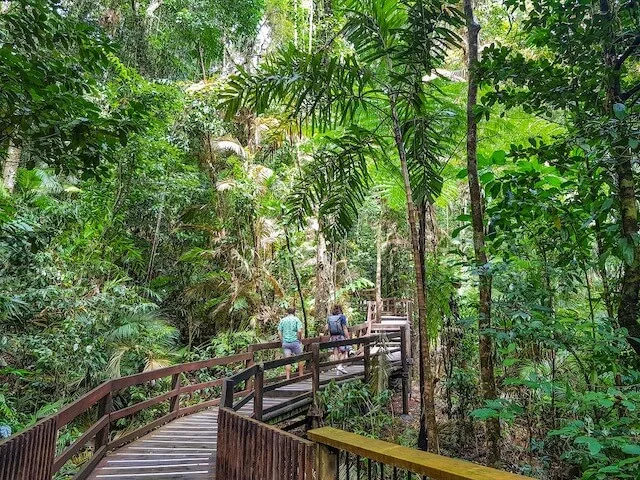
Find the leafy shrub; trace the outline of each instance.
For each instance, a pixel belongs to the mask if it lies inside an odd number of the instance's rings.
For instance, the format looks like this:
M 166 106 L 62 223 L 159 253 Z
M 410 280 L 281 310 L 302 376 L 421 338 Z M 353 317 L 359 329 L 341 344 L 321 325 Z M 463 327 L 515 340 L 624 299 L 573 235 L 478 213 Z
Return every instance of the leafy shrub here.
M 375 438 L 383 437 L 382 433 L 394 423 L 392 417 L 388 414 L 387 409 L 391 399 L 391 391 L 387 390 L 374 394 L 371 386 L 361 381 L 355 381 L 342 384 L 332 381 L 319 394 L 320 406 L 324 413 L 324 421 L 334 427 Z

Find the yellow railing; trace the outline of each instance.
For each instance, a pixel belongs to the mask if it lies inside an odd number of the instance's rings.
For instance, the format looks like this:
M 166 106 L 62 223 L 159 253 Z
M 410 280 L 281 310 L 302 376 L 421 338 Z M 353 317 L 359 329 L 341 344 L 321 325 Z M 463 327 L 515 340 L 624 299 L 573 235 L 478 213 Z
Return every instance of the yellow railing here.
M 308 438 L 316 443 L 316 480 L 340 480 L 385 478 L 402 479 L 427 477 L 432 480 L 523 480 L 531 478 L 475 464 L 470 462 L 438 455 L 351 433 L 329 427 L 325 427 L 308 431 Z

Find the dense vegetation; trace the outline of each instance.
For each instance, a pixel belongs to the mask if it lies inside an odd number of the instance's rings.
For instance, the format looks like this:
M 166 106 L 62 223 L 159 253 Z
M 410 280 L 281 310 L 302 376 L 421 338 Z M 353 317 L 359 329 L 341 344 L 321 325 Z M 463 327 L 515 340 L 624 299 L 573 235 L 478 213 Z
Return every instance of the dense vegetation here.
M 174 363 L 229 354 L 260 338 L 275 338 L 275 326 L 285 306 L 303 302 L 307 335 L 321 331 L 331 302 L 345 303 L 351 324 L 362 320 L 360 298 L 412 297 L 416 304 L 416 425 L 396 419 L 390 393 L 361 383 L 332 389 L 321 398 L 328 421 L 345 428 L 547 479 L 640 478 L 640 230 L 638 217 L 640 129 L 640 6 L 635 0 L 464 0 L 326 0 L 306 3 L 277 0 L 113 0 L 11 0 L 0 3 L 0 258 L 0 434 L 21 430 L 105 380 Z

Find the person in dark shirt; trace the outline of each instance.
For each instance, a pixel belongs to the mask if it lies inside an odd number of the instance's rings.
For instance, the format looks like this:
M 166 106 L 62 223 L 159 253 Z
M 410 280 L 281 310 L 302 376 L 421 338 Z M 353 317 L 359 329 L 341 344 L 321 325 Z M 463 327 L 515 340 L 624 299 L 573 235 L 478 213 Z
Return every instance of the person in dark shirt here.
M 331 341 L 345 340 L 349 338 L 348 324 L 341 305 L 336 304 L 332 308 L 331 315 L 328 316 L 325 331 L 329 333 Z M 335 348 L 334 349 L 334 359 L 337 360 L 346 359 L 348 354 L 349 346 L 340 346 Z M 336 370 L 336 375 L 349 373 L 341 363 Z

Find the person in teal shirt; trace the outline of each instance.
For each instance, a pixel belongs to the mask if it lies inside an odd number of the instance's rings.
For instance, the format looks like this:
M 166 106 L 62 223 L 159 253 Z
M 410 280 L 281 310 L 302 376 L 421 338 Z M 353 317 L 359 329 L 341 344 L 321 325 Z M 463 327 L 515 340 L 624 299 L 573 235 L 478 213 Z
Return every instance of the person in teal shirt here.
M 301 341 L 302 337 L 302 322 L 295 316 L 296 310 L 294 306 L 287 309 L 287 315 L 280 320 L 278 327 L 278 331 L 285 357 L 302 354 L 303 346 Z M 291 365 L 285 365 L 286 379 L 290 379 Z M 299 362 L 298 368 L 300 377 L 304 372 L 304 362 Z

